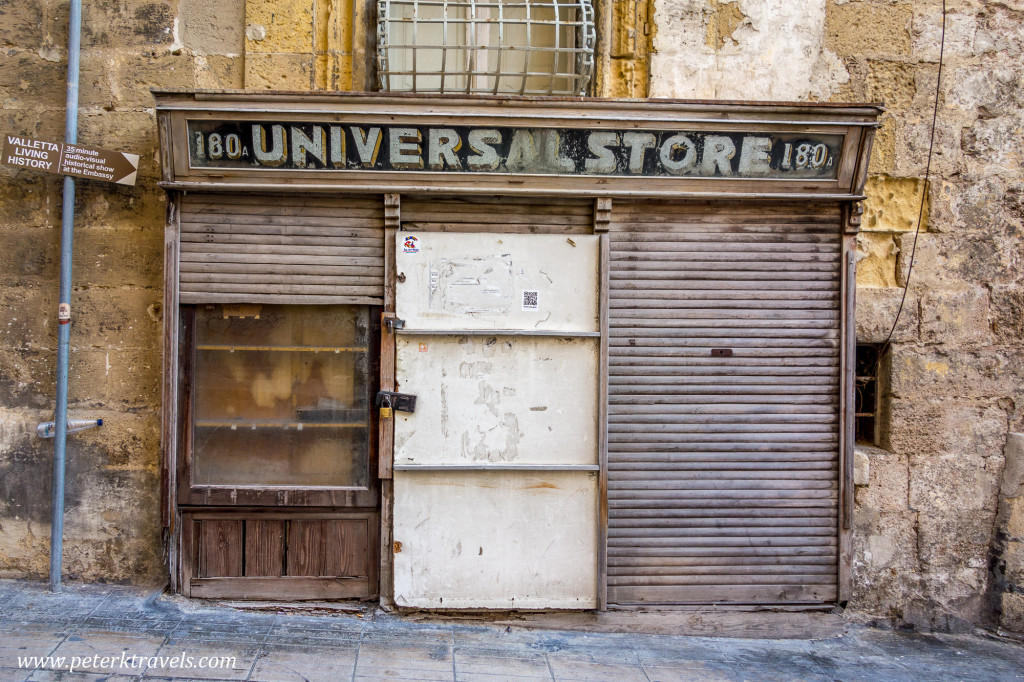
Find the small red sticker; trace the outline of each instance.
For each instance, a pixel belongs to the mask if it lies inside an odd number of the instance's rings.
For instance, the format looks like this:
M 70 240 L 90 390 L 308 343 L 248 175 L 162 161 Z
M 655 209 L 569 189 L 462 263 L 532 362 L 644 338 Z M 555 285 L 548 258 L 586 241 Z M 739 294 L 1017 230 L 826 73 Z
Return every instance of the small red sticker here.
M 419 245 L 419 241 L 416 236 L 408 235 L 403 242 L 403 253 L 418 253 L 420 249 Z

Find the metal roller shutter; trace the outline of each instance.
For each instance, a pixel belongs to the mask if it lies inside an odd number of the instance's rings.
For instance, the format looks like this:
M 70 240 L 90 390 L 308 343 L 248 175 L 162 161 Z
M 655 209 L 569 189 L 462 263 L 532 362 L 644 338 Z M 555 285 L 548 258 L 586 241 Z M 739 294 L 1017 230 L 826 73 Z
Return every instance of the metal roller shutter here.
M 591 234 L 593 225 L 593 200 L 559 198 L 558 200 L 531 199 L 510 197 L 428 197 L 402 196 L 402 227 L 406 231 L 429 230 L 464 232 L 553 233 L 568 233 Z
M 180 302 L 185 303 L 323 303 L 383 305 L 384 269 L 383 199 L 379 197 L 306 198 L 299 196 L 261 196 L 206 194 L 188 194 L 182 198 L 180 213 Z
M 834 601 L 837 595 L 841 229 L 838 208 L 807 205 L 689 205 L 664 202 L 615 202 L 612 217 L 609 309 L 608 598 L 610 603 L 813 603 Z

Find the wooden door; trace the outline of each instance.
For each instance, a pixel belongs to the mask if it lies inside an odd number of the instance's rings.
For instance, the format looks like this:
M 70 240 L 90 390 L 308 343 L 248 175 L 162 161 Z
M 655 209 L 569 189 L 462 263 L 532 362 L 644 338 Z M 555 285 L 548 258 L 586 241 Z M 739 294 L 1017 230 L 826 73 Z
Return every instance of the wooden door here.
M 198 195 L 181 202 L 181 306 L 178 311 L 179 425 L 176 498 L 181 520 L 179 586 L 188 596 L 248 599 L 303 599 L 370 598 L 377 594 L 380 486 L 377 477 L 377 417 L 372 400 L 379 386 L 379 323 L 383 292 L 383 201 L 364 198 L 318 199 Z
M 396 376 L 401 390 L 419 395 L 415 413 L 396 413 L 394 465 L 394 597 L 398 606 L 433 609 L 488 608 L 594 608 L 597 604 L 598 481 L 599 465 L 599 237 L 583 234 L 565 235 L 407 230 L 399 233 L 396 254 L 398 278 L 396 314 L 406 322 L 397 339 Z M 474 201 L 462 207 L 502 222 L 512 211 L 513 201 L 487 211 Z M 541 211 L 535 220 L 531 214 L 512 216 L 531 228 L 558 219 Z M 415 205 L 403 210 L 411 225 L 429 214 Z M 442 207 L 432 207 L 432 215 L 442 215 Z
M 805 205 L 698 205 L 616 201 L 612 215 L 609 307 L 608 598 L 611 604 L 690 603 L 825 603 L 837 599 L 841 232 L 837 208 Z

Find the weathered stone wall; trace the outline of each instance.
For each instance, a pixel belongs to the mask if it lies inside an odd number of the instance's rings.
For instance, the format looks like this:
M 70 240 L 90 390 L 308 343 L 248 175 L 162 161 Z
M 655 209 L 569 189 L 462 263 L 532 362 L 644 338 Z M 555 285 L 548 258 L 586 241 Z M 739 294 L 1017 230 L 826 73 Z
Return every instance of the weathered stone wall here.
M 594 93 L 602 97 L 641 98 L 649 96 L 651 49 L 655 26 L 653 15 L 654 0 L 617 0 L 608 4 L 608 14 L 599 13 L 597 22 L 598 44 Z M 602 16 L 607 16 L 607 23 L 602 22 Z
M 138 0 L 83 2 L 79 143 L 141 154 L 138 185 L 130 188 L 89 181 L 78 181 L 73 276 L 69 412 L 71 418 L 104 418 L 104 427 L 69 436 L 64 566 L 67 576 L 92 580 L 145 582 L 162 579 L 159 461 L 162 253 L 166 200 L 156 183 L 159 174 L 155 120 L 149 87 L 241 87 L 242 3 L 216 2 L 216 11 L 197 1 L 170 2 Z M 53 441 L 36 438 L 35 424 L 53 419 L 56 364 L 56 327 L 62 178 L 0 165 L 0 485 L 0 576 L 46 576 L 48 564 Z M 0 132 L 56 141 L 63 140 L 68 3 L 20 0 L 0 5 Z
M 995 541 L 992 553 L 994 589 L 992 593 L 994 606 L 999 612 L 999 626 L 1018 633 L 1024 632 L 1024 433 L 1011 433 L 1004 451 L 1006 460 L 1000 492 Z
M 874 149 L 858 266 L 858 340 L 880 344 L 888 337 L 907 279 L 922 191 L 927 199 L 906 305 L 881 370 L 884 393 L 880 449 L 866 449 L 858 456 L 853 614 L 925 627 L 955 628 L 965 623 L 996 623 L 1001 602 L 1020 612 L 1019 595 L 1002 598 L 1020 580 L 1019 519 L 1008 510 L 1014 495 L 1006 493 L 1001 536 L 996 517 L 1008 432 L 1024 425 L 1024 330 L 1021 239 L 1024 222 L 1021 148 L 1024 2 L 950 0 L 931 182 L 926 188 L 924 178 L 938 69 L 942 3 L 937 0 L 819 0 L 793 4 L 780 0 L 656 0 L 652 96 L 791 100 L 882 101 L 888 106 Z

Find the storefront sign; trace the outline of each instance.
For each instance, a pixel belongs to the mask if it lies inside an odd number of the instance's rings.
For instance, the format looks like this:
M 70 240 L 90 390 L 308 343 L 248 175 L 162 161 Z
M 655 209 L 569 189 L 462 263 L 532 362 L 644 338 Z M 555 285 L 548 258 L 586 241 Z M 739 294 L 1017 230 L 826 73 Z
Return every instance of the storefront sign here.
M 47 172 L 134 186 L 136 181 L 139 155 L 44 141 L 10 135 L 6 135 L 2 155 L 4 163 L 8 165 Z
M 837 177 L 843 138 L 840 134 L 674 130 L 484 127 L 465 126 L 355 125 L 340 123 L 190 120 L 188 124 L 189 160 L 191 168 L 212 168 L 338 171 L 395 171 L 561 175 L 757 179 L 831 180 Z

